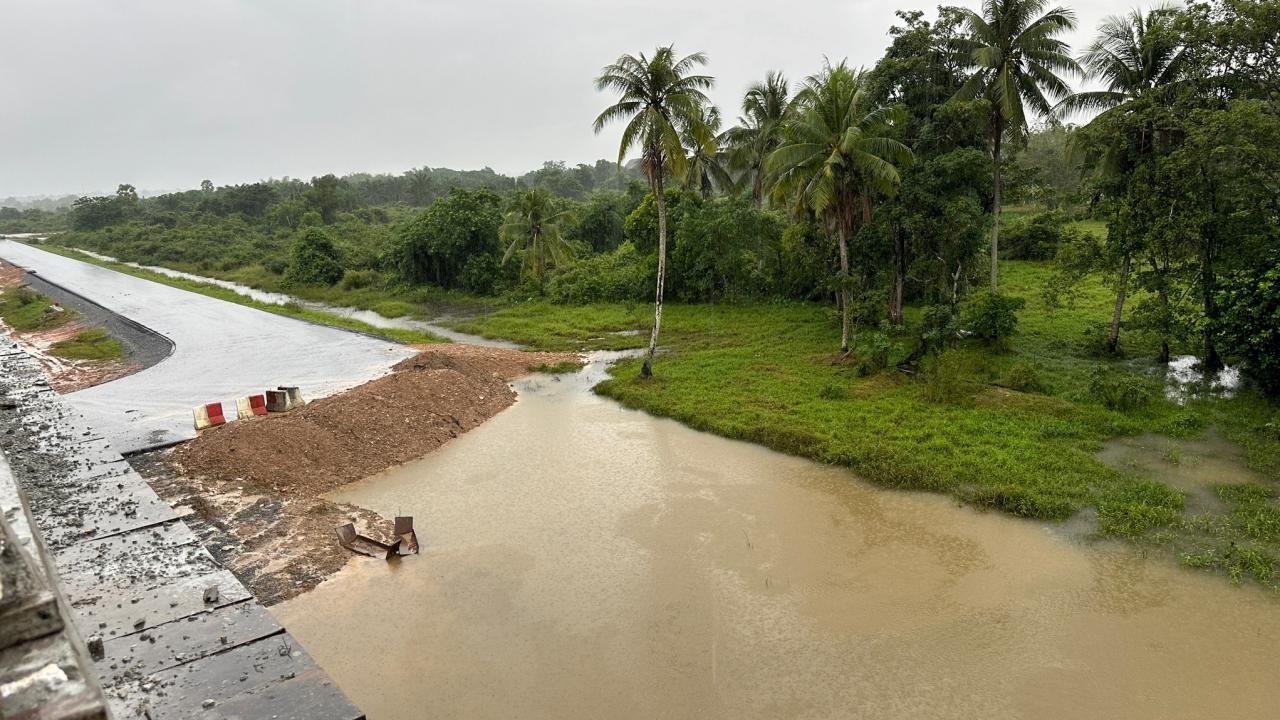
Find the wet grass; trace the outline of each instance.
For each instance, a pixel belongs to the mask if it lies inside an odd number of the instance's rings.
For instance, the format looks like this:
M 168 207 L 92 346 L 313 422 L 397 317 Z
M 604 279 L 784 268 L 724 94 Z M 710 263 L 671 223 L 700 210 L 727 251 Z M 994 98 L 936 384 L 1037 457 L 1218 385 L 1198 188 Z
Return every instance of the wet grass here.
M 368 335 L 404 344 L 424 344 L 449 342 L 434 334 L 420 330 L 393 328 L 380 328 L 361 321 L 307 308 L 295 303 L 280 305 L 257 301 L 228 289 L 216 285 L 179 278 L 174 278 L 152 271 L 133 267 L 123 263 L 106 261 L 86 255 L 73 249 L 49 244 L 40 244 L 41 249 L 136 277 L 279 315 Z
M 552 364 L 543 363 L 536 366 L 531 366 L 530 371 L 545 374 L 571 374 L 579 371 L 583 368 L 583 363 L 572 361 L 564 361 Z
M 1090 283 L 1065 307 L 1048 306 L 1040 292 L 1052 269 L 1042 264 L 1010 262 L 1002 274 L 1004 291 L 1027 298 L 1018 333 L 1005 353 L 965 343 L 913 376 L 891 370 L 869 373 L 857 357 L 840 363 L 835 357 L 838 329 L 832 309 L 808 304 L 666 307 L 661 350 L 652 379 L 639 379 L 640 360 L 621 361 L 596 391 L 630 407 L 678 420 L 694 428 L 849 468 L 870 481 L 889 487 L 944 492 L 970 504 L 1029 518 L 1059 521 L 1088 508 L 1098 515 L 1098 533 L 1166 549 L 1191 566 L 1216 568 L 1237 579 L 1249 577 L 1275 588 L 1280 572 L 1280 536 L 1270 531 L 1277 503 L 1273 496 L 1247 503 L 1230 501 L 1230 517 L 1187 517 L 1183 494 L 1153 478 L 1126 476 L 1095 458 L 1105 440 L 1149 431 L 1188 438 L 1213 425 L 1245 448 L 1249 464 L 1272 482 L 1280 481 L 1280 432 L 1274 431 L 1280 408 L 1248 392 L 1234 399 L 1199 400 L 1182 407 L 1164 398 L 1150 358 L 1155 348 L 1140 337 L 1125 337 L 1128 359 L 1105 359 L 1093 354 L 1098 320 L 1107 318 L 1112 292 L 1100 278 Z M 512 306 L 455 326 L 469 332 L 514 340 L 538 349 L 571 350 L 642 347 L 647 341 L 651 307 L 615 305 L 564 307 L 535 303 Z M 1129 403 L 1109 403 L 1110 393 L 1132 386 L 1156 390 Z M 910 352 L 911 330 L 894 336 L 890 367 Z M 1035 393 L 1005 386 L 1011 377 Z
M 123 356 L 123 349 L 120 341 L 109 334 L 104 328 L 94 328 L 80 332 L 72 338 L 54 343 L 50 347 L 50 354 L 67 359 L 104 361 L 111 360 L 120 360 Z
M 73 321 L 79 317 L 73 310 L 60 308 L 48 297 L 25 287 L 16 287 L 0 291 L 0 319 L 17 332 L 31 332 L 54 329 Z

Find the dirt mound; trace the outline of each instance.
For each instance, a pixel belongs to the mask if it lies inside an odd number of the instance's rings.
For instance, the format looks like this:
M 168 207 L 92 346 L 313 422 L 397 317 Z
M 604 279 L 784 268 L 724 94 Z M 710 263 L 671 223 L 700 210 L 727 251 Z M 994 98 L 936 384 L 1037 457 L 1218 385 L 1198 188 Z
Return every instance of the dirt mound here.
M 298 411 L 238 422 L 202 432 L 201 436 L 175 451 L 173 459 L 185 474 L 247 483 L 248 487 L 289 495 L 311 497 L 421 456 L 485 421 L 514 402 L 515 393 L 505 382 L 540 365 L 581 360 L 571 354 L 535 353 L 461 345 L 441 345 L 424 347 L 422 353 L 395 366 L 393 373 L 338 395 L 314 401 Z

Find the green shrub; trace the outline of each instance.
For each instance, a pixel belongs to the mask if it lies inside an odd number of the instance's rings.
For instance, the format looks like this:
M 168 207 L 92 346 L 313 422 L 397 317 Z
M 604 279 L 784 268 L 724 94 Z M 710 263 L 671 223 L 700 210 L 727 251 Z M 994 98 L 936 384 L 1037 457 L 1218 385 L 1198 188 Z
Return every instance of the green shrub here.
M 1078 239 L 1080 233 L 1070 226 L 1066 214 L 1060 211 L 1051 211 L 1028 217 L 1012 218 L 1006 222 L 1000 237 L 1000 247 L 1002 256 L 1007 259 L 1020 260 L 1046 260 L 1053 259 L 1060 248 Z
M 290 262 L 286 272 L 287 280 L 301 284 L 331 286 L 343 278 L 344 270 L 333 242 L 327 233 L 318 226 L 308 226 L 299 232 L 292 245 Z
M 345 291 L 364 289 L 376 285 L 379 279 L 378 273 L 371 270 L 347 270 L 343 276 L 340 284 L 340 288 Z
M 1035 367 L 1027 363 L 1019 362 L 1010 367 L 1003 377 L 1000 385 L 1022 392 L 1043 392 L 1045 388 Z
M 948 346 L 953 345 L 958 336 L 960 329 L 959 319 L 949 305 L 932 305 L 925 308 L 922 313 L 921 320 L 920 342 L 922 351 L 937 352 Z
M 956 351 L 947 351 L 932 357 L 924 365 L 923 372 L 925 383 L 924 397 L 931 402 L 946 404 L 960 404 L 969 400 L 972 394 L 969 378 L 972 369 L 967 357 Z
M 587 257 L 578 261 L 556 274 L 548 284 L 547 293 L 551 300 L 560 303 L 582 305 L 599 302 L 616 302 L 643 301 L 651 298 L 656 280 L 656 267 L 650 258 L 642 257 L 630 242 L 625 242 L 614 252 Z
M 1148 378 L 1116 368 L 1101 366 L 1093 369 L 1089 376 L 1089 393 L 1093 400 L 1112 410 L 1121 411 L 1130 411 L 1146 406 L 1159 395 L 1159 387 Z
M 1018 319 L 1017 312 L 1023 308 L 1026 302 L 1023 298 L 988 292 L 984 292 L 977 297 L 970 307 L 967 317 L 968 329 L 977 337 L 994 346 L 1002 346 L 1016 331 Z
M 881 331 L 872 331 L 861 334 L 856 340 L 854 351 L 856 362 L 857 373 L 862 376 L 868 375 L 880 372 L 888 366 L 890 357 L 894 347 L 893 343 L 888 334 Z

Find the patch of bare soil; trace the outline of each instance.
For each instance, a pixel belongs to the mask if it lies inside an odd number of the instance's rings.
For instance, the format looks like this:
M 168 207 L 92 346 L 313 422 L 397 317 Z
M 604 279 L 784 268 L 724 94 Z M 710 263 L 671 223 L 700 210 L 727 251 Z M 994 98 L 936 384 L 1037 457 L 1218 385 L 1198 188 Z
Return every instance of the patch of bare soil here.
M 73 338 L 83 330 L 89 329 L 86 324 L 76 321 L 49 330 L 20 333 L 0 322 L 0 327 L 13 338 L 23 350 L 39 362 L 53 389 L 60 393 L 67 393 L 101 384 L 130 374 L 140 369 L 139 365 L 123 360 L 75 360 L 57 357 L 50 352 L 52 344 Z M 0 262 L 0 289 L 18 288 L 25 283 L 25 272 L 19 268 L 7 263 Z
M 395 366 L 392 374 L 287 413 L 237 421 L 201 432 L 198 438 L 161 457 L 136 464 L 160 495 L 176 506 L 190 506 L 194 515 L 187 520 L 216 558 L 234 572 L 265 605 L 276 603 L 310 589 L 343 566 L 352 553 L 336 544 L 335 527 L 351 520 L 362 533 L 387 540 L 392 523 L 367 510 L 322 499 L 320 494 L 429 453 L 511 405 L 516 394 L 506 382 L 541 365 L 582 361 L 576 354 L 535 353 L 457 345 L 425 346 L 420 354 Z
M 334 503 L 324 499 L 282 495 L 245 481 L 182 476 L 172 462 L 171 451 L 160 451 L 130 458 L 130 463 L 162 498 L 178 511 L 212 556 L 250 588 L 259 601 L 268 607 L 310 590 L 344 566 L 352 553 L 336 544 L 335 527 L 353 521 L 361 533 L 386 541 L 391 525 L 376 513 L 351 505 Z

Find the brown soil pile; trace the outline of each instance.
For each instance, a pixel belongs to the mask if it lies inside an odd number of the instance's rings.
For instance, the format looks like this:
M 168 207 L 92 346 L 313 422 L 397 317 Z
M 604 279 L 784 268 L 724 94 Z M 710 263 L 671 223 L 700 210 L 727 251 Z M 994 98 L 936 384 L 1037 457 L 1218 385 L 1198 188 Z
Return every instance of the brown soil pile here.
M 264 604 L 271 605 L 307 591 L 343 567 L 353 554 L 336 543 L 335 527 L 353 521 L 362 534 L 388 540 L 391 522 L 364 508 L 331 502 L 316 495 L 427 453 L 511 405 L 516 395 L 505 382 L 543 364 L 581 361 L 576 355 L 520 352 L 455 344 L 423 347 L 420 355 L 396 365 L 392 374 L 288 413 L 235 422 L 203 432 L 197 439 L 170 452 L 136 457 L 130 460 L 164 499 L 179 509 L 190 508 L 186 520 L 215 558 L 245 583 Z
M 515 394 L 505 381 L 529 372 L 534 367 L 581 359 L 571 354 L 523 352 L 463 345 L 424 346 L 422 354 L 396 365 L 393 373 L 332 397 L 321 399 L 289 413 L 242 421 L 204 431 L 201 436 L 175 451 L 174 460 L 186 475 L 229 480 L 242 480 L 287 495 L 312 497 L 426 454 L 514 403 Z

